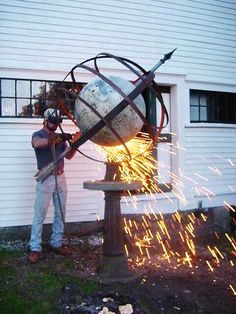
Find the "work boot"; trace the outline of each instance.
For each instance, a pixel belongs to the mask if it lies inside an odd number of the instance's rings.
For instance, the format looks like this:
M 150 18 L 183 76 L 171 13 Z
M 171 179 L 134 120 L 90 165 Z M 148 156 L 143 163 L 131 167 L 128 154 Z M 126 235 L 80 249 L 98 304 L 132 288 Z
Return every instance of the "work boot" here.
M 72 248 L 69 246 L 63 246 L 62 244 L 62 246 L 55 248 L 56 247 L 51 247 L 51 248 L 55 253 L 60 254 L 65 256 L 69 256 L 72 255 Z
M 34 264 L 38 262 L 40 258 L 40 252 L 36 251 L 31 251 L 29 255 L 28 259 L 30 263 Z

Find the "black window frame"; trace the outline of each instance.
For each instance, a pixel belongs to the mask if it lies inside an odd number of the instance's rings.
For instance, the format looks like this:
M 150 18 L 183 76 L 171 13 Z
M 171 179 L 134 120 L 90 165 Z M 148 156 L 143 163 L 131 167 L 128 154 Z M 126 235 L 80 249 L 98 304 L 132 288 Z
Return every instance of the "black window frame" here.
M 236 124 L 236 93 L 228 92 L 210 91 L 206 90 L 190 89 L 189 95 L 190 103 L 190 123 L 213 123 L 232 124 Z M 194 115 L 193 110 L 195 110 L 195 115 L 197 112 L 197 117 L 192 116 Z
M 0 77 L 0 118 L 41 118 L 45 110 L 50 107 L 58 107 L 56 100 L 56 95 L 55 91 L 57 87 L 69 86 L 74 88 L 81 89 L 86 83 L 76 83 L 76 88 L 72 82 L 66 81 L 49 80 L 35 79 L 18 78 Z M 69 93 L 59 92 L 60 97 L 63 99 L 66 109 L 72 114 L 74 107 L 74 102 L 75 98 Z M 29 82 L 29 92 L 28 97 L 18 97 L 17 88 L 18 82 Z M 13 88 L 12 95 L 8 96 L 2 95 L 2 81 L 13 81 Z M 3 101 L 7 99 L 12 101 L 12 105 L 11 109 L 13 113 L 8 115 L 3 113 Z M 33 95 L 33 83 L 42 83 L 42 93 L 46 92 L 45 93 L 44 98 L 43 95 Z M 20 101 L 25 101 L 25 106 L 22 106 L 22 112 L 21 110 Z M 54 84 L 55 88 L 50 89 L 50 85 Z M 38 106 L 38 109 L 35 107 Z M 44 87 L 45 91 L 43 91 Z

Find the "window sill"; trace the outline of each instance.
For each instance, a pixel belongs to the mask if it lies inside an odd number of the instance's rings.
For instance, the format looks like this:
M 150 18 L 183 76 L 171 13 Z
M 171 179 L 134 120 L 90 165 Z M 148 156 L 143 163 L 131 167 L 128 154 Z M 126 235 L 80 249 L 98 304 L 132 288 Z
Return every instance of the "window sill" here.
M 225 128 L 229 129 L 232 128 L 236 128 L 236 124 L 232 124 L 216 123 L 206 123 L 202 122 L 200 123 L 195 123 L 185 124 L 185 128 L 203 128 L 201 127 L 208 128 Z
M 0 123 L 3 124 L 42 124 L 43 122 L 43 118 L 33 118 L 15 117 L 0 117 Z M 69 120 L 63 119 L 63 121 L 62 125 L 72 125 L 73 123 L 73 122 Z

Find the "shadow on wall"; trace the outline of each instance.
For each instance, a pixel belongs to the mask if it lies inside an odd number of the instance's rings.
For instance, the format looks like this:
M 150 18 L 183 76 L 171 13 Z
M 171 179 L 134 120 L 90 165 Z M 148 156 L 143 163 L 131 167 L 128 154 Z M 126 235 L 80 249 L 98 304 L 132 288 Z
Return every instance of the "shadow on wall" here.
M 235 212 L 232 210 L 230 210 L 224 206 L 211 208 L 210 207 L 209 212 L 212 218 L 214 224 L 221 230 L 226 232 L 230 232 L 234 233 L 236 230 L 236 206 L 232 205 L 231 206 L 234 210 L 235 208 Z

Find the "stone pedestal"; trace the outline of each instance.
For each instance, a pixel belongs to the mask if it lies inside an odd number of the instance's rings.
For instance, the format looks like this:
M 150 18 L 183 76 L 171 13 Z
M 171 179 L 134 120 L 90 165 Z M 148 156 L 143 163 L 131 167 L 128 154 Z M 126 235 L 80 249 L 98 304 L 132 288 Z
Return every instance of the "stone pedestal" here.
M 116 281 L 126 279 L 133 276 L 132 272 L 128 268 L 127 258 L 124 247 L 124 236 L 123 221 L 121 215 L 121 209 L 120 204 L 121 192 L 127 190 L 135 190 L 142 187 L 141 182 L 136 182 L 128 183 L 121 181 L 111 181 L 99 180 L 97 181 L 88 181 L 84 182 L 84 188 L 94 190 L 100 190 L 104 191 L 105 197 L 104 233 L 103 251 L 103 255 L 101 256 L 99 268 L 99 275 L 104 279 L 111 280 L 109 281 L 115 280 Z M 109 178 L 109 174 L 107 177 Z

